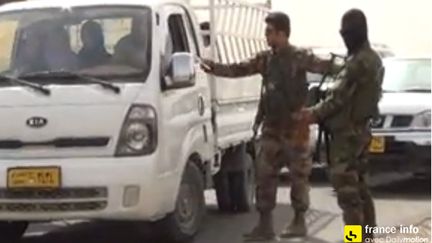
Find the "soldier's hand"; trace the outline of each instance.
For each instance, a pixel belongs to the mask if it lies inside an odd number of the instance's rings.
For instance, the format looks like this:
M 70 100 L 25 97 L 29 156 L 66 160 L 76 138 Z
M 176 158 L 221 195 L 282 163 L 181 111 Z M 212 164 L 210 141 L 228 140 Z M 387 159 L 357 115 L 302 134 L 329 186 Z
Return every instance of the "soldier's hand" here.
M 252 131 L 253 129 L 253 135 L 255 138 L 258 132 L 259 127 L 260 125 L 255 123 L 253 126 Z
M 303 122 L 307 124 L 312 124 L 317 123 L 317 120 L 315 116 L 311 110 L 309 109 L 302 109 L 302 110 L 293 114 L 293 118 L 298 121 L 301 122 Z
M 207 73 L 211 73 L 213 70 L 214 66 L 214 62 L 210 60 L 205 59 L 201 59 L 201 63 L 200 65 L 203 70 Z

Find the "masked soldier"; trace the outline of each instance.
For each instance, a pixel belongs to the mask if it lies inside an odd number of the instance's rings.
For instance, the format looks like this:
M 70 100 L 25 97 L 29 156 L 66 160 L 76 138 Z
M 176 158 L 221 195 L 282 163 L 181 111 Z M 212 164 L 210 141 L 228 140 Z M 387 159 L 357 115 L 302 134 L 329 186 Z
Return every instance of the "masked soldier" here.
M 325 126 L 331 137 L 330 146 L 331 174 L 332 183 L 336 191 L 339 205 L 343 211 L 343 218 L 346 225 L 363 225 L 376 226 L 375 212 L 372 198 L 365 181 L 365 157 L 371 137 L 369 125 L 369 120 L 378 114 L 378 102 L 381 96 L 381 87 L 384 71 L 380 57 L 370 46 L 367 34 L 367 22 L 364 13 L 356 9 L 352 9 L 343 15 L 340 33 L 348 50 L 348 57 L 342 70 L 337 76 L 335 86 L 329 91 L 328 95 L 324 101 L 300 113 L 298 118 L 309 123 L 321 122 Z M 366 234 L 364 238 L 373 238 L 372 234 Z
M 211 61 L 204 61 L 203 69 L 208 72 L 219 76 L 232 77 L 237 77 L 257 74 L 261 74 L 263 78 L 263 85 L 259 113 L 257 117 L 258 124 L 262 121 L 262 134 L 257 162 L 257 172 L 256 205 L 260 216 L 258 224 L 250 233 L 244 235 L 245 241 L 263 241 L 275 239 L 273 224 L 272 212 L 276 204 L 276 198 L 279 172 L 283 165 L 290 169 L 292 183 L 291 192 L 291 200 L 295 213 L 294 219 L 282 233 L 281 237 L 285 238 L 303 236 L 307 233 L 305 222 L 305 213 L 309 206 L 309 178 L 312 166 L 311 153 L 309 146 L 309 125 L 292 118 L 294 113 L 300 111 L 305 106 L 308 89 L 308 85 L 306 81 L 306 72 L 325 73 L 331 62 L 317 59 L 312 53 L 294 46 L 288 42 L 290 31 L 290 19 L 285 13 L 275 12 L 267 15 L 265 34 L 270 50 L 258 54 L 252 59 L 239 64 L 225 65 L 215 63 Z M 256 123 L 253 129 L 257 129 Z

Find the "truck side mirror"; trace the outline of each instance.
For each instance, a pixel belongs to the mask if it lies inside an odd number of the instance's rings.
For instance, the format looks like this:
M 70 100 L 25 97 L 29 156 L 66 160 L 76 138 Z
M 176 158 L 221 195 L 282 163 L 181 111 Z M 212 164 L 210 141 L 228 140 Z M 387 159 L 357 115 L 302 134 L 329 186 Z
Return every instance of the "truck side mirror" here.
M 183 52 L 181 53 L 174 53 L 170 60 L 167 76 L 165 79 L 167 89 L 172 89 L 190 87 L 195 85 L 195 77 L 196 73 L 195 66 L 195 58 L 192 53 Z

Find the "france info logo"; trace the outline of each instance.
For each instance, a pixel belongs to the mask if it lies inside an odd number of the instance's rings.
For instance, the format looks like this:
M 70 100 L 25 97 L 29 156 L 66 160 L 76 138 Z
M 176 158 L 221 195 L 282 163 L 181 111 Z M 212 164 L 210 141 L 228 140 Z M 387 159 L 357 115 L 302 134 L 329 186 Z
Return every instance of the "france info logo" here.
M 360 225 L 345 225 L 344 230 L 344 242 L 355 243 L 361 243 L 362 241 L 362 226 Z

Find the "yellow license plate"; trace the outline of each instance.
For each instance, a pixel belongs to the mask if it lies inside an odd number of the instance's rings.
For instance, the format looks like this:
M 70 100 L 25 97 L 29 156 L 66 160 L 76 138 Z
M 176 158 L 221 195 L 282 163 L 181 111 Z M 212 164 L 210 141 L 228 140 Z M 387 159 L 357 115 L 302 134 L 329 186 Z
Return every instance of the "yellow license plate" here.
M 384 137 L 376 136 L 377 137 L 373 137 L 370 143 L 369 147 L 369 151 L 372 153 L 384 153 L 385 151 L 385 139 Z
M 12 168 L 8 169 L 7 182 L 8 188 L 15 189 L 38 188 L 59 188 L 61 184 L 61 171 L 59 167 L 20 167 L 18 168 Z

